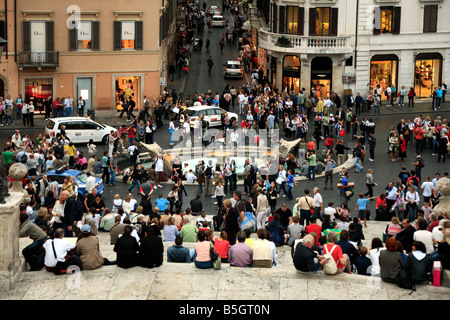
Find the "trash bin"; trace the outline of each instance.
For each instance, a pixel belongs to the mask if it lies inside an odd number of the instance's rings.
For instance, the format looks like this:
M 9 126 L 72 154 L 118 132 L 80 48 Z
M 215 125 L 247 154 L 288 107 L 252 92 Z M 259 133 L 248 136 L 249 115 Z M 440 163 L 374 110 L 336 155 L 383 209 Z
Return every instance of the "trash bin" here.
M 87 111 L 87 116 L 91 118 L 93 120 L 95 120 L 95 109 L 91 108 L 90 107 Z
M 369 100 L 364 100 L 362 104 L 362 108 L 361 112 L 366 113 L 364 112 L 369 112 Z

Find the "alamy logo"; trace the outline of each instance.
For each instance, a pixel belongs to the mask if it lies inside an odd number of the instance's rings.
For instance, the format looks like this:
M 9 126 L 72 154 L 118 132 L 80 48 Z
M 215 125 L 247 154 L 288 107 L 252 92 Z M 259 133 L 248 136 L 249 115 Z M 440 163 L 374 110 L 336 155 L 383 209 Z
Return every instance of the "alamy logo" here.
M 75 5 L 71 5 L 67 7 L 66 12 L 70 14 L 70 15 L 67 20 L 67 27 L 69 30 L 78 29 L 80 28 L 81 22 L 81 18 L 80 20 L 81 15 L 80 13 L 81 11 L 79 6 Z

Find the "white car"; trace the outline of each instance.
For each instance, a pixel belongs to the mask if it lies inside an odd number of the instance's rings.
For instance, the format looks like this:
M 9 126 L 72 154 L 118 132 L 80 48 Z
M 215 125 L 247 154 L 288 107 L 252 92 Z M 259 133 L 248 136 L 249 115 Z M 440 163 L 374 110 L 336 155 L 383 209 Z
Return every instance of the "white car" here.
M 60 131 L 62 126 L 65 125 L 65 129 L 68 139 L 74 143 L 88 143 L 91 138 L 95 142 L 101 142 L 106 143 L 109 135 L 111 131 L 116 132 L 116 129 L 110 126 L 98 123 L 87 117 L 62 117 L 58 118 L 53 118 L 49 119 L 44 130 L 52 137 L 56 137 Z
M 225 79 L 230 78 L 243 78 L 243 69 L 240 61 L 226 61 L 228 62 L 224 65 L 225 67 L 224 77 Z
M 220 14 L 221 12 L 218 6 L 212 6 L 206 11 L 207 15 L 212 16 L 214 16 L 214 14 L 218 13 Z
M 211 27 L 224 27 L 225 25 L 224 19 L 223 16 L 219 15 L 214 15 L 212 19 Z
M 212 106 L 193 106 L 186 109 L 180 116 L 180 122 L 184 122 L 187 115 L 188 117 L 192 128 L 194 126 L 194 122 L 202 113 L 204 116 L 204 121 L 206 128 L 212 127 L 221 126 L 221 116 L 225 110 L 218 107 Z M 238 115 L 231 112 L 227 112 L 228 114 L 230 126 L 231 126 L 233 122 L 237 121 Z

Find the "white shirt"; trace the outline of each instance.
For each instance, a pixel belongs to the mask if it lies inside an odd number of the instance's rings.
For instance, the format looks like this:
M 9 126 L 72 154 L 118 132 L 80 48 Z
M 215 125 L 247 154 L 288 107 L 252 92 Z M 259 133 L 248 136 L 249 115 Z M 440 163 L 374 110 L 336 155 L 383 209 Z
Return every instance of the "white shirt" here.
M 163 171 L 164 163 L 163 159 L 158 157 L 155 160 L 155 171 L 160 172 L 162 172 Z
M 335 209 L 331 207 L 328 207 L 324 209 L 324 213 L 325 215 L 329 215 L 331 218 L 331 220 L 334 220 L 336 212 L 336 209 Z
M 423 243 L 426 247 L 427 254 L 429 254 L 433 252 L 434 250 L 433 244 L 433 240 L 432 233 L 427 230 L 418 230 L 413 234 L 413 238 L 415 241 L 419 241 Z
M 237 132 L 232 132 L 230 138 L 232 142 L 237 142 L 239 136 Z
M 95 177 L 91 176 L 87 178 L 85 188 L 87 193 L 92 193 L 92 191 L 95 187 Z
M 405 200 L 408 202 L 413 201 L 415 201 L 418 206 L 420 199 L 420 198 L 417 192 L 412 193 L 408 191 L 406 194 Z
M 316 193 L 314 196 L 314 203 L 315 207 L 320 207 L 321 203 L 323 202 L 322 197 L 320 194 L 321 193 Z
M 422 195 L 425 197 L 430 197 L 432 195 L 432 191 L 434 187 L 433 182 L 429 181 L 427 181 L 422 184 L 421 189 L 423 189 Z
M 46 241 L 43 246 L 46 252 L 45 259 L 45 265 L 49 267 L 55 267 L 58 261 L 63 262 L 65 261 L 65 257 L 68 251 L 75 248 L 75 243 L 73 243 L 63 239 L 55 238 L 57 239 Z M 55 250 L 56 254 L 56 259 L 54 253 L 52 243 L 54 243 Z
M 197 177 L 191 172 L 190 172 L 186 175 L 186 179 L 188 183 L 192 183 L 197 180 Z

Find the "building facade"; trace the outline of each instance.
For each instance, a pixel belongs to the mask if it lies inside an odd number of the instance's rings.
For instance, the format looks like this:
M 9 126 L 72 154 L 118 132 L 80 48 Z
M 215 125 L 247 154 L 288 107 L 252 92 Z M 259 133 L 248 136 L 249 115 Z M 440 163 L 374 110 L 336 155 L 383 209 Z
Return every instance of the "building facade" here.
M 25 100 L 32 100 L 39 110 L 42 100 L 50 96 L 54 99 L 71 96 L 75 101 L 82 96 L 86 102 L 86 109 L 93 108 L 97 111 L 113 114 L 121 109 L 120 100 L 133 99 L 139 107 L 142 103 L 144 95 L 156 98 L 160 93 L 166 77 L 168 51 L 177 11 L 175 0 L 146 1 L 147 0 L 98 1 L 78 0 L 75 5 L 70 1 L 51 1 L 45 0 L 37 2 L 6 0 L 0 8 L 0 16 L 2 31 L 8 41 L 2 60 L 0 94 L 14 98 L 21 94 Z
M 445 22 L 445 13 L 450 11 L 450 1 L 446 0 L 257 0 L 255 6 L 258 11 L 258 18 L 252 18 L 252 25 L 258 29 L 258 49 L 260 56 L 266 58 L 261 63 L 268 79 L 278 88 L 298 91 L 304 87 L 308 93 L 313 88 L 324 97 L 328 96 L 332 90 L 342 96 L 358 92 L 364 95 L 378 84 L 383 88 L 392 84 L 396 87 L 414 88 L 418 97 L 429 98 L 434 88 L 443 81 L 450 78 L 450 27 Z

